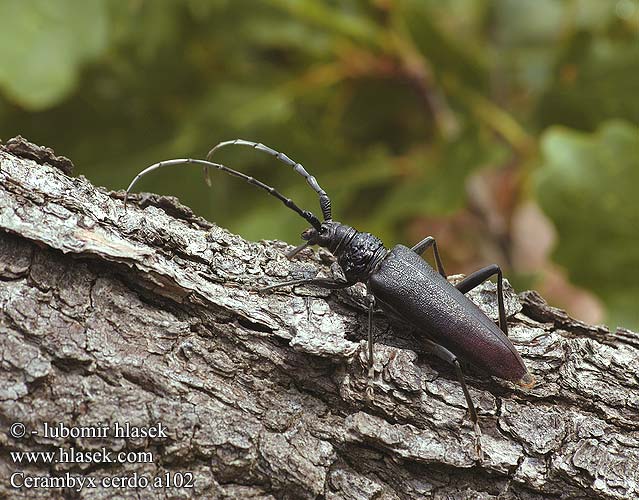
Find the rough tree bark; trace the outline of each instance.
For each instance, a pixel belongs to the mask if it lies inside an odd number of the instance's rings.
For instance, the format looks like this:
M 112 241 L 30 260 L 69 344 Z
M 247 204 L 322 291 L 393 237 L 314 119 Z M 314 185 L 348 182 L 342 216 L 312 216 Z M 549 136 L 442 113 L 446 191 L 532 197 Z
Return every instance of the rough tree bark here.
M 507 293 L 511 335 L 538 382 L 530 391 L 470 372 L 470 391 L 480 411 L 485 458 L 478 461 L 464 399 L 452 370 L 423 353 L 411 332 L 387 330 L 383 316 L 377 318 L 375 398 L 366 401 L 365 326 L 361 289 L 332 292 L 306 287 L 260 295 L 253 288 L 290 277 L 333 273 L 329 255 L 307 251 L 290 263 L 284 256 L 285 242 L 249 242 L 199 218 L 171 197 L 135 197 L 125 213 L 122 193 L 94 187 L 87 179 L 68 177 L 69 165 L 49 151 L 15 147 L 19 140 L 0 149 L 0 496 L 10 498 L 312 498 L 335 499 L 479 498 L 528 499 L 555 498 L 616 499 L 639 497 L 639 334 L 586 325 L 547 305 L 536 292 Z M 19 462 L 15 451 L 51 451 L 74 450 L 150 451 L 151 463 L 29 463 Z M 191 471 L 194 488 L 109 488 L 99 485 L 104 477 L 154 477 Z M 73 490 L 11 488 L 10 478 L 65 476 L 94 477 L 98 486 Z M 43 423 L 73 427 L 107 426 L 109 437 L 45 438 Z M 165 427 L 167 436 L 125 439 L 113 436 L 114 423 Z M 496 318 L 495 287 L 488 283 L 471 295 L 491 317 Z M 17 439 L 8 430 L 15 422 L 25 423 L 27 436 Z

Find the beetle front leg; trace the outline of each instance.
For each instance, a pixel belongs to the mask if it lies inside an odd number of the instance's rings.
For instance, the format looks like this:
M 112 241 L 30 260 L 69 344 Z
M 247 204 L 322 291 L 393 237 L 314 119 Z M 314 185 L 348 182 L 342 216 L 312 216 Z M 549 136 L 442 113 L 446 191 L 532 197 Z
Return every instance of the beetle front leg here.
M 419 255 L 422 255 L 428 248 L 432 246 L 435 258 L 437 270 L 445 279 L 447 276 L 442 263 L 440 257 L 437 245 L 434 237 L 428 236 L 411 248 L 413 251 Z
M 259 288 L 258 291 L 261 292 L 276 289 L 287 286 L 304 285 L 312 285 L 328 289 L 341 289 L 349 287 L 353 285 L 351 282 L 320 278 L 313 279 L 302 279 L 283 282 Z
M 492 264 L 481 269 L 464 278 L 461 282 L 456 285 L 456 288 L 464 294 L 473 289 L 496 274 L 497 276 L 497 292 L 499 316 L 499 325 L 501 330 L 508 336 L 508 327 L 506 319 L 503 292 L 503 275 L 500 267 L 496 264 Z
M 368 310 L 368 377 L 366 391 L 367 399 L 372 400 L 374 391 L 373 388 L 374 370 L 373 347 L 373 316 L 375 305 L 375 298 L 371 293 L 366 296 L 369 305 Z
M 481 443 L 481 431 L 476 410 L 467 387 L 460 363 L 457 357 L 446 348 L 427 339 L 424 340 L 431 352 L 444 361 L 454 366 L 457 377 L 463 391 L 466 401 L 470 418 L 473 423 L 474 430 L 476 438 L 475 446 L 475 450 L 480 460 L 484 458 Z

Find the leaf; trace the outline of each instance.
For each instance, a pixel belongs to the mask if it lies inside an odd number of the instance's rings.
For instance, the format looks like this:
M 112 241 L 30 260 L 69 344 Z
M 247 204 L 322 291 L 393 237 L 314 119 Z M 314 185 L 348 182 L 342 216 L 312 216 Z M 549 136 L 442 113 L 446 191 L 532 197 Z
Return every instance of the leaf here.
M 639 182 L 639 131 L 635 125 L 621 121 L 607 121 L 592 135 L 561 127 L 553 127 L 543 134 L 541 142 L 544 164 L 536 174 L 536 193 L 541 206 L 557 227 L 560 241 L 552 257 L 567 269 L 573 282 L 597 293 L 609 307 L 611 320 L 628 327 L 639 326 L 639 310 L 635 301 L 639 293 L 639 212 L 636 201 Z
M 564 9 L 560 2 L 552 0 L 497 0 L 495 8 L 495 13 L 497 18 L 496 31 L 496 36 L 502 43 L 510 45 L 524 45 L 550 41 L 557 41 L 561 34 L 564 13 Z
M 365 14 L 364 10 L 359 9 L 353 5 L 348 5 L 348 1 L 342 3 L 346 4 L 338 7 L 332 7 L 327 3 L 304 0 L 267 0 L 269 4 L 280 8 L 296 18 L 325 29 L 331 32 L 357 41 L 364 44 L 377 45 L 380 40 L 380 29 Z
M 635 98 L 639 87 L 639 45 L 636 38 L 629 40 L 612 40 L 577 36 L 558 65 L 556 80 L 541 99 L 537 113 L 542 125 L 561 124 L 584 130 L 592 130 L 603 120 L 617 118 L 636 120 L 639 115 L 639 101 Z
M 387 195 L 379 204 L 379 213 L 376 218 L 382 222 L 389 223 L 400 218 L 422 215 L 434 216 L 451 214 L 461 208 L 465 201 L 466 193 L 465 180 L 476 169 L 497 163 L 503 159 L 504 147 L 496 143 L 488 141 L 475 130 L 466 130 L 461 136 L 452 141 L 437 143 L 425 150 L 420 148 L 403 160 L 412 172 Z
M 402 5 L 403 14 L 412 40 L 425 59 L 431 66 L 436 74 L 451 72 L 470 85 L 478 89 L 484 88 L 487 82 L 486 63 L 486 51 L 477 49 L 482 42 L 476 38 L 480 29 L 480 16 L 482 8 L 475 3 L 471 6 L 456 2 L 453 8 L 450 3 L 434 2 L 425 2 L 421 0 L 413 0 Z M 463 16 L 451 15 L 451 8 L 464 12 Z M 460 31 L 464 31 L 464 37 L 460 39 L 459 35 Z M 474 40 L 469 44 L 469 38 Z
M 61 0 L 54 2 L 43 0 L 24 1 L 20 0 L 4 0 L 0 5 L 0 86 L 11 98 L 24 107 L 34 110 L 47 108 L 57 103 L 72 91 L 82 64 L 100 55 L 107 46 L 107 19 L 103 0 L 87 0 L 80 2 L 72 0 Z

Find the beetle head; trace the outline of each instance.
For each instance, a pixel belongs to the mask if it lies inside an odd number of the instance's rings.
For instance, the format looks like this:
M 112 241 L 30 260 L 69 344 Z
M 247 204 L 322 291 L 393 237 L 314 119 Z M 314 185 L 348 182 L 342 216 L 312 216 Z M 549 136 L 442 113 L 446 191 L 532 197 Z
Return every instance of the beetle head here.
M 305 242 L 287 254 L 289 259 L 308 246 L 315 245 L 326 248 L 334 254 L 339 247 L 341 243 L 347 235 L 355 230 L 338 222 L 332 221 L 326 221 L 320 224 L 319 228 L 310 227 L 302 232 L 301 237 Z
M 301 233 L 301 238 L 306 241 L 308 245 L 318 245 L 324 247 L 326 247 L 331 238 L 331 236 L 334 232 L 332 224 L 323 222 L 318 229 L 312 227 L 305 230 Z

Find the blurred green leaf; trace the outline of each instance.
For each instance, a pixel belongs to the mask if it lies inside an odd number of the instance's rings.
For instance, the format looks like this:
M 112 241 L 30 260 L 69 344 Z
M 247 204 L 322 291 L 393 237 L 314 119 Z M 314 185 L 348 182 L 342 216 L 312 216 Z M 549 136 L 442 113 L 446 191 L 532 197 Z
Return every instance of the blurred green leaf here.
M 74 0 L 61 0 L 54 2 L 46 0 L 3 0 L 0 5 L 0 86 L 14 99 L 25 107 L 33 110 L 45 108 L 59 101 L 74 90 L 81 65 L 99 56 L 106 49 L 108 38 L 108 24 L 103 0 L 87 0 L 79 2 Z
M 436 73 L 451 72 L 459 76 L 468 84 L 476 88 L 484 88 L 486 84 L 486 52 L 479 50 L 471 43 L 465 43 L 466 37 L 459 39 L 458 34 L 451 25 L 450 12 L 446 11 L 442 12 L 441 1 L 439 6 L 419 0 L 414 0 L 403 4 L 405 21 L 412 39 L 418 49 L 427 59 Z M 474 19 L 466 17 L 466 23 L 481 21 L 478 17 Z M 474 29 L 470 28 L 471 35 Z M 451 31 L 445 30 L 446 26 Z M 473 12 L 473 8 L 467 12 Z
M 616 12 L 620 4 L 619 0 L 573 0 L 572 13 L 574 13 L 574 24 L 578 29 L 583 30 L 602 31 L 606 29 L 609 24 L 617 14 Z
M 555 0 L 498 0 L 494 6 L 495 14 L 497 19 L 496 36 L 501 43 L 518 46 L 559 41 L 564 19 L 567 14 L 562 3 Z
M 458 210 L 464 205 L 466 194 L 466 179 L 473 171 L 488 166 L 495 165 L 504 160 L 506 152 L 504 146 L 490 140 L 473 128 L 464 132 L 454 140 L 437 143 L 426 149 L 417 149 L 406 157 L 397 160 L 403 170 L 407 172 L 387 195 L 377 202 L 374 219 L 377 224 L 388 225 L 391 221 L 416 216 L 438 216 L 449 215 Z
M 541 206 L 557 227 L 559 242 L 553 258 L 567 269 L 573 282 L 597 293 L 609 307 L 611 322 L 623 325 L 639 325 L 639 310 L 636 299 L 639 295 L 639 214 L 636 202 L 639 183 L 639 131 L 636 125 L 620 121 L 607 121 L 594 134 L 587 134 L 560 127 L 553 127 L 543 134 L 541 142 L 544 164 L 536 174 L 536 193 Z
M 590 35 L 580 34 L 573 39 L 556 65 L 554 82 L 542 98 L 539 105 L 538 114 L 541 124 L 545 126 L 554 123 L 584 130 L 593 130 L 600 121 L 612 118 L 622 118 L 635 121 L 639 120 L 639 100 L 636 93 L 639 88 L 639 39 L 621 40 L 611 40 L 603 38 L 594 38 Z
M 494 23 L 491 33 L 499 50 L 493 53 L 493 64 L 500 75 L 507 75 L 513 88 L 521 87 L 524 92 L 537 94 L 543 92 L 552 82 L 552 73 L 557 54 L 561 47 L 560 42 L 569 7 L 554 0 L 499 0 L 492 3 Z
M 330 5 L 330 2 L 320 2 L 304 0 L 267 0 L 269 4 L 276 6 L 296 17 L 328 31 L 366 44 L 375 45 L 380 41 L 380 31 L 376 25 L 366 14 L 366 10 L 360 7 L 360 2 L 352 1 L 343 1 L 335 5 Z

